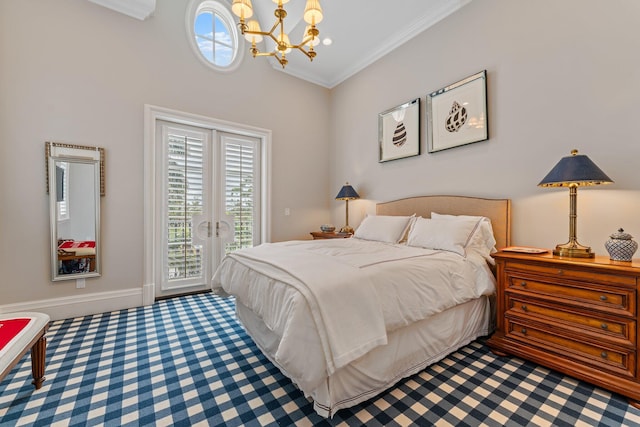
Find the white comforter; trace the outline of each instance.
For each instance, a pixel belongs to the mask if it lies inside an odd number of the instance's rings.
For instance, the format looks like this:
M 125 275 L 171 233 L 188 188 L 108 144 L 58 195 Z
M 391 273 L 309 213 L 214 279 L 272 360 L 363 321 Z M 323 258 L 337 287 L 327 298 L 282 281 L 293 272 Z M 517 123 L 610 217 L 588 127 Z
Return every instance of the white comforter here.
M 237 251 L 225 257 L 213 278 L 213 290 L 219 294 L 232 295 L 262 318 L 267 328 L 282 338 L 275 358 L 281 368 L 305 390 L 313 389 L 323 378 L 377 346 L 386 344 L 387 333 L 480 296 L 493 293 L 495 288 L 493 277 L 482 258 L 465 258 L 455 253 L 353 239 L 344 239 L 283 242 Z M 324 355 L 324 366 L 311 368 L 305 365 L 304 351 L 321 351 Z

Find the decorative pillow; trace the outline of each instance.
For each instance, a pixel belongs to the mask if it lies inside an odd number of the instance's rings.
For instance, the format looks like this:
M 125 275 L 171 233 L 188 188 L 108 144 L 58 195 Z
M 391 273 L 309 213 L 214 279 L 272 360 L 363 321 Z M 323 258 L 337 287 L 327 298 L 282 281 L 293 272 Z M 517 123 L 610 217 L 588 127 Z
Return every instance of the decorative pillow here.
M 479 222 L 479 226 L 473 234 L 469 243 L 466 248 L 475 252 L 476 252 L 490 263 L 494 265 L 494 259 L 489 255 L 498 251 L 495 247 L 496 242 L 490 220 L 486 217 L 480 216 L 456 215 L 448 215 L 431 212 L 431 219 L 442 219 L 446 220 L 471 222 L 475 224 Z
M 480 221 L 474 223 L 470 221 L 455 221 L 444 219 L 437 219 L 417 218 L 410 232 L 407 245 L 439 250 L 443 250 L 457 253 L 462 256 L 466 256 L 466 248 L 470 241 L 473 233 L 478 226 Z
M 411 220 L 415 216 L 395 216 L 373 215 L 367 215 L 355 232 L 354 237 L 366 240 L 370 240 L 391 243 L 398 243 L 404 236 Z

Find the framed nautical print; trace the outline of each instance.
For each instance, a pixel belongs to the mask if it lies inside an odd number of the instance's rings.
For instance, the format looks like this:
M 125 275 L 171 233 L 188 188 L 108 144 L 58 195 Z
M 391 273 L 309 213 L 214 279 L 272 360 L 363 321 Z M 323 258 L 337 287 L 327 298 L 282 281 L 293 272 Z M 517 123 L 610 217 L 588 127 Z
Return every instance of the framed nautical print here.
M 427 95 L 427 148 L 430 153 L 448 149 L 488 139 L 487 101 L 486 92 L 486 69 L 462 80 L 433 92 Z
M 419 155 L 420 153 L 420 99 L 417 98 L 386 111 L 380 113 L 378 117 L 379 139 L 379 162 L 384 162 Z

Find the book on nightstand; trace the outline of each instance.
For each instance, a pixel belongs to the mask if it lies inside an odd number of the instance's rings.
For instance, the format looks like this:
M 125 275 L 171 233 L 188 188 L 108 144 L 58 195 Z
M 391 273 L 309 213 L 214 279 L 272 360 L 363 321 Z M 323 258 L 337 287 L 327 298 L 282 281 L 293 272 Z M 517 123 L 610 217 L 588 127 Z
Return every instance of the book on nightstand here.
M 532 254 L 540 254 L 549 252 L 549 250 L 548 249 L 532 247 L 516 246 L 511 246 L 503 248 L 500 250 L 507 252 L 512 252 Z

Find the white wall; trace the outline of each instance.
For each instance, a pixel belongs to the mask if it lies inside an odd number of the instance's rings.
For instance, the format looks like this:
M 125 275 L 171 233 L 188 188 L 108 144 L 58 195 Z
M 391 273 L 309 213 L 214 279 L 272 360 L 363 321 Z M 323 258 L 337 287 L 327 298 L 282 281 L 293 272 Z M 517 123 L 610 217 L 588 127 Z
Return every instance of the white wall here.
M 600 189 L 578 190 L 578 238 L 601 254 L 607 236 L 621 226 L 640 240 L 640 177 L 637 172 L 640 147 L 636 125 L 640 112 L 640 29 L 640 4 L 633 0 L 609 2 L 575 0 L 526 2 L 505 0 L 476 0 L 331 91 L 272 70 L 265 61 L 246 58 L 240 68 L 232 74 L 215 74 L 193 57 L 184 29 L 185 0 L 159 0 L 155 16 L 142 22 L 83 0 L 1 0 L 0 5 L 0 273 L 0 308 L 37 307 L 39 301 L 75 307 L 68 315 L 86 313 L 85 299 L 103 294 L 101 311 L 122 308 L 122 301 L 109 295 L 128 296 L 128 306 L 141 304 L 143 239 L 143 105 L 150 104 L 273 130 L 272 240 L 308 238 L 308 231 L 329 220 L 339 226 L 344 222 L 344 203 L 332 200 L 342 184 L 348 179 L 365 199 L 350 203 L 351 225 L 357 225 L 365 212 L 372 211 L 373 202 L 424 194 L 465 194 L 513 199 L 514 243 L 551 247 L 568 237 L 568 190 L 539 188 L 535 185 L 573 147 L 590 156 L 617 183 Z M 76 289 L 74 282 L 49 282 L 49 222 L 45 187 L 44 144 L 45 140 L 106 147 L 106 196 L 102 199 L 103 277 L 87 280 L 86 289 Z M 378 164 L 377 113 L 437 89 L 483 69 L 488 71 L 490 141 L 427 155 L 424 128 L 422 156 Z M 292 216 L 282 215 L 287 206 Z
M 350 204 L 351 223 L 356 226 L 366 212 L 373 212 L 373 202 L 426 194 L 459 194 L 513 199 L 513 244 L 552 247 L 568 240 L 569 189 L 546 189 L 536 185 L 560 159 L 574 148 L 587 155 L 616 182 L 612 185 L 578 190 L 578 241 L 593 247 L 596 253 L 606 255 L 603 242 L 620 226 L 640 240 L 640 133 L 638 129 L 640 114 L 640 3 L 633 0 L 606 2 L 591 0 L 543 0 L 532 2 L 501 0 L 482 0 L 471 3 L 332 90 L 331 141 L 335 162 L 331 163 L 331 188 L 337 190 L 345 180 L 350 181 L 363 198 Z M 488 72 L 489 141 L 431 154 L 426 153 L 425 94 L 484 69 Z M 422 154 L 417 157 L 378 164 L 377 114 L 416 97 L 422 98 Z M 338 225 L 344 222 L 344 202 L 332 202 L 332 219 Z
M 329 219 L 329 201 L 322 196 L 328 193 L 328 133 L 329 91 L 272 69 L 265 60 L 246 57 L 237 72 L 226 74 L 216 73 L 205 67 L 194 55 L 189 45 L 185 28 L 186 0 L 158 0 L 155 15 L 145 21 L 139 21 L 84 0 L 1 0 L 0 5 L 0 201 L 0 309 L 39 307 L 37 301 L 48 301 L 50 306 L 77 301 L 77 313 L 83 313 L 82 300 L 100 293 L 125 296 L 129 306 L 140 305 L 143 274 L 143 119 L 144 103 L 272 130 L 272 240 L 308 238 L 308 232 Z M 49 220 L 45 178 L 44 145 L 46 140 L 104 147 L 106 152 L 106 196 L 102 198 L 102 278 L 87 279 L 86 289 L 76 289 L 75 282 L 49 282 Z M 107 297 L 100 311 L 121 308 L 121 303 Z M 292 216 L 284 217 L 284 207 L 290 208 Z

